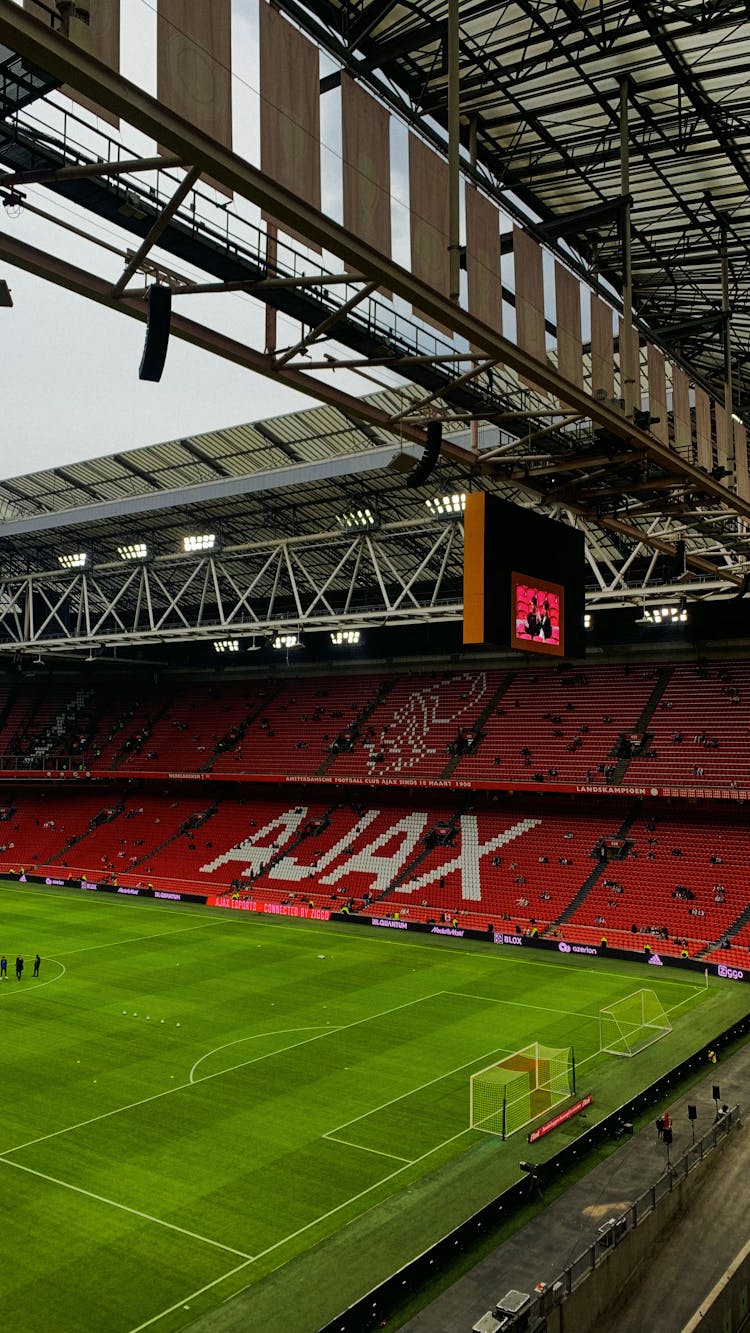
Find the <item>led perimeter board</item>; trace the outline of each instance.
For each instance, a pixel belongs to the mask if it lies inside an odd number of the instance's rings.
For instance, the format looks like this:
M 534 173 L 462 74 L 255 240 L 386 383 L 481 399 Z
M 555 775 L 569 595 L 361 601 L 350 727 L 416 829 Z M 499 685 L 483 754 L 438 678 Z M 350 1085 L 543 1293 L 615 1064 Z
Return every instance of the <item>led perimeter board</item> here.
M 464 520 L 464 596 L 463 643 L 516 649 L 544 656 L 584 656 L 585 559 L 583 534 L 573 528 L 483 492 L 467 493 Z

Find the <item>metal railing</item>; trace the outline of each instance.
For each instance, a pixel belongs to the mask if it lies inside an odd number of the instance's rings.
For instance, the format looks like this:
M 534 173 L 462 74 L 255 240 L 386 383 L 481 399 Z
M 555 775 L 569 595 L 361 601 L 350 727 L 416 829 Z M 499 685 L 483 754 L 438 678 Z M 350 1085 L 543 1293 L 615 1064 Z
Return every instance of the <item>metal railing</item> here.
M 599 1228 L 597 1238 L 582 1252 L 541 1292 L 507 1326 L 508 1333 L 521 1322 L 531 1330 L 542 1324 L 550 1310 L 571 1295 L 607 1257 L 611 1249 L 618 1245 L 628 1233 L 636 1229 L 660 1206 L 663 1201 L 728 1135 L 732 1129 L 741 1123 L 741 1108 L 737 1104 L 718 1115 L 710 1130 L 689 1146 L 682 1155 L 670 1162 L 663 1174 L 625 1210 L 610 1219 Z

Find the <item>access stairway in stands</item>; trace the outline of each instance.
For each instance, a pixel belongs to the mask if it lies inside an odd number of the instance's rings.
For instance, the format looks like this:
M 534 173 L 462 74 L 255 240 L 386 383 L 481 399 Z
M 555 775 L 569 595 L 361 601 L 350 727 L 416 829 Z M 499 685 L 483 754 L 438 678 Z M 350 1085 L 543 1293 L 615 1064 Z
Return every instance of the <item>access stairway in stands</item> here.
M 470 753 L 476 753 L 482 743 L 481 733 L 485 724 L 496 709 L 500 701 L 515 679 L 516 671 L 510 671 L 504 678 L 491 696 L 487 704 L 474 721 L 471 728 L 472 734 L 479 736 L 479 740 Z M 450 759 L 440 776 L 445 779 L 451 776 L 464 756 L 464 752 L 458 750 Z
M 604 871 L 608 868 L 608 863 L 601 857 L 586 878 L 578 891 L 554 923 L 557 927 L 569 921 L 586 899 Z M 621 824 L 615 835 L 617 839 L 626 839 L 632 825 L 640 810 L 640 803 L 636 802 Z M 595 855 L 593 849 L 591 855 Z

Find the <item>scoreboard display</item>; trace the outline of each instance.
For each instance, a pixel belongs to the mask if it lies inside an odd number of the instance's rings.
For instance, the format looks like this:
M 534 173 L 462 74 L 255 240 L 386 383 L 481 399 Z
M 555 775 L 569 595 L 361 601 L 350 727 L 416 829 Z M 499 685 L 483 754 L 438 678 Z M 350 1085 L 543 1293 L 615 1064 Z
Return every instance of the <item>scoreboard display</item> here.
M 467 493 L 464 520 L 464 643 L 516 649 L 548 656 L 580 656 L 584 655 L 585 558 L 583 534 L 566 524 L 552 520 L 483 492 Z

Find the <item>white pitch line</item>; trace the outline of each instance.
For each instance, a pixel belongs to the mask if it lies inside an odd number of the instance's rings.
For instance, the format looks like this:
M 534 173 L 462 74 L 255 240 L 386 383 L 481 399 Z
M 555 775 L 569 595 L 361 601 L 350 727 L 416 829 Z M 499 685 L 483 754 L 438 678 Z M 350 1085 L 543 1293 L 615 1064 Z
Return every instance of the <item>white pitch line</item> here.
M 202 1081 L 194 1078 L 195 1071 L 203 1061 L 225 1049 L 240 1044 L 261 1039 L 265 1037 L 312 1031 L 333 1032 L 341 1029 L 320 1025 L 308 1025 L 303 1027 L 285 1028 L 277 1029 L 240 1038 L 223 1044 L 207 1052 L 197 1060 L 191 1068 L 188 1080 L 190 1084 Z M 282 1053 L 306 1042 L 302 1041 L 298 1043 L 293 1043 L 289 1046 L 280 1048 L 276 1051 L 268 1053 L 269 1056 Z
M 413 1160 L 398 1154 L 392 1153 L 362 1144 L 356 1143 L 339 1138 L 333 1132 L 329 1132 L 322 1135 L 324 1139 L 357 1149 L 388 1158 L 398 1160 L 407 1164 L 411 1164 Z
M 555 1007 L 535 1005 L 522 1002 L 517 1002 L 497 997 L 491 997 L 450 990 L 442 993 L 449 995 L 453 995 L 465 998 L 469 998 L 516 1007 L 520 1007 L 555 1014 L 563 1014 L 567 1016 L 594 1018 L 599 1017 L 583 1011 L 571 1011 Z
M 348 1199 L 257 1254 L 251 1259 L 199 1289 L 185 1296 L 166 1309 L 129 1331 L 129 1333 L 141 1333 L 172 1313 L 233 1276 L 299 1236 L 319 1223 L 324 1221 L 379 1187 L 393 1179 L 411 1166 L 417 1165 L 434 1153 L 472 1131 L 467 1127 L 434 1147 L 419 1157 L 410 1161 Z M 577 1063 L 577 1068 L 587 1063 L 600 1053 L 597 1052 Z M 241 1288 L 225 1299 L 234 1299 L 246 1288 Z
M 256 1262 L 347 1207 L 394 1178 L 412 1166 L 417 1165 L 459 1138 L 472 1132 L 469 1126 L 443 1141 L 408 1163 L 396 1169 L 381 1179 L 298 1229 L 254 1256 L 252 1262 Z
M 22 988 L 23 983 L 17 984 L 16 988 L 12 988 L 7 991 L 0 991 L 0 1003 L 4 1003 L 13 996 L 32 995 L 45 986 L 61 980 L 66 971 L 65 966 L 58 959 L 52 958 L 46 958 L 41 961 L 55 963 L 62 969 L 60 973 L 55 976 L 43 981 L 33 984 L 27 988 Z
M 411 1088 L 407 1092 L 400 1094 L 348 1121 L 341 1124 L 326 1132 L 326 1136 L 337 1134 L 341 1130 L 383 1110 L 399 1101 L 403 1100 L 481 1061 L 488 1060 L 495 1055 L 514 1054 L 509 1049 L 496 1047 L 484 1053 L 419 1085 Z
M 169 1307 L 163 1310 L 156 1315 L 138 1325 L 129 1333 L 140 1333 L 175 1311 L 184 1309 L 186 1305 L 233 1276 L 249 1265 L 253 1260 L 249 1259 L 196 1290 L 186 1295 Z
M 339 1032 L 373 1021 L 397 1011 L 436 997 L 443 992 L 434 992 L 336 1028 L 327 1028 L 317 1036 L 284 1048 L 279 1052 L 270 1052 L 197 1079 L 193 1083 L 187 1082 L 105 1112 L 49 1133 L 2 1150 L 0 1157 L 17 1152 L 23 1149 L 76 1130 L 181 1091 L 186 1090 L 249 1065 L 263 1061 L 291 1049 Z
M 669 1006 L 665 1011 L 670 1014 L 698 996 L 703 996 L 707 993 L 705 987 L 696 987 L 685 999 L 672 1006 Z
M 109 941 L 99 944 L 82 947 L 70 950 L 56 950 L 63 956 L 68 956 L 82 952 L 121 946 L 137 942 L 156 940 L 166 936 L 172 936 L 178 933 L 188 933 L 206 929 L 221 923 L 215 919 L 198 926 L 186 927 L 168 931 L 162 931 L 116 941 Z
M 11 1161 L 0 1154 L 0 1164 L 16 1169 L 42 1179 L 51 1183 L 132 1215 L 176 1232 L 203 1243 L 236 1255 L 252 1262 L 253 1256 L 205 1236 L 103 1196 L 25 1165 Z
M 93 895 L 88 891 L 79 890 L 65 893 L 56 887 L 54 895 L 55 899 L 82 906 L 87 906 L 95 910 L 117 910 L 127 902 L 139 902 L 143 904 L 145 900 L 129 896 L 114 897 L 110 895 Z M 11 895 L 41 897 L 40 890 L 49 887 L 41 884 L 29 888 L 20 887 L 19 881 L 7 882 L 0 871 L 0 892 L 6 887 Z M 185 911 L 200 904 L 178 903 L 162 906 L 149 899 L 151 905 L 146 910 L 153 912 L 175 912 L 181 908 Z M 205 909 L 211 911 L 221 909 Z
M 473 1131 L 468 1127 L 458 1133 L 443 1141 L 420 1156 L 406 1163 L 351 1197 L 310 1221 L 257 1254 L 251 1259 L 205 1286 L 188 1295 L 130 1331 L 130 1333 L 139 1333 L 157 1323 L 162 1319 L 247 1267 L 265 1257 L 359 1200 L 396 1177 L 410 1167 L 416 1165 L 456 1140 Z M 232 1299 L 240 1294 L 244 1288 L 240 1288 L 237 1292 L 232 1293 Z

